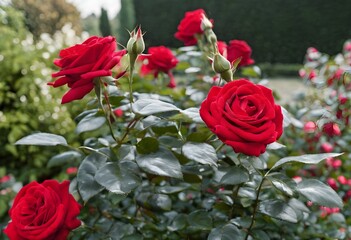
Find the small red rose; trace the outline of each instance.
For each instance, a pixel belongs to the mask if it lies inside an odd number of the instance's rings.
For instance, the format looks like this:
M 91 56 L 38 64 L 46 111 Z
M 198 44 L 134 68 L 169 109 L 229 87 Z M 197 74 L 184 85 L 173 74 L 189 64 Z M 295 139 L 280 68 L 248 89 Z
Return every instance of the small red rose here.
M 82 222 L 76 217 L 79 215 L 81 207 L 69 192 L 69 181 L 65 181 L 61 183 L 55 180 L 47 180 L 40 184 L 34 181 L 22 188 L 17 195 L 14 201 L 13 205 L 9 211 L 9 215 L 11 220 L 4 230 L 5 234 L 12 240 L 62 240 L 66 239 L 70 231 L 80 226 Z
M 254 64 L 255 61 L 252 59 L 251 58 L 252 51 L 251 47 L 247 44 L 247 42 L 239 40 L 232 40 L 229 42 L 229 46 L 227 48 L 227 58 L 231 63 L 241 57 L 241 60 L 239 64 L 238 65 L 239 67 Z
M 266 151 L 266 146 L 271 143 L 275 142 L 282 134 L 283 117 L 281 107 L 275 104 L 272 91 L 264 86 L 255 84 L 246 79 L 240 79 L 228 83 L 221 87 L 216 86 L 212 87 L 206 99 L 202 102 L 200 110 L 200 116 L 213 133 L 226 144 L 232 147 L 236 153 L 241 153 L 253 156 L 258 156 Z
M 176 32 L 174 36 L 178 39 L 182 41 L 186 46 L 195 45 L 197 44 L 197 40 L 195 36 L 197 34 L 203 34 L 203 30 L 201 26 L 201 25 L 203 21 L 206 17 L 205 11 L 202 9 L 196 9 L 198 10 L 190 11 L 186 12 L 184 17 L 181 21 L 177 28 L 178 31 Z
M 93 80 L 97 77 L 108 76 L 112 75 L 111 69 L 118 64 L 121 58 L 126 52 L 125 50 L 117 51 L 116 53 L 116 42 L 115 38 L 110 36 L 106 37 L 102 37 L 92 36 L 81 44 L 77 44 L 71 47 L 61 50 L 59 54 L 60 58 L 55 60 L 54 64 L 61 68 L 61 70 L 51 75 L 54 77 L 60 77 L 54 81 L 47 84 L 54 87 L 58 87 L 67 84 L 70 89 L 62 98 L 62 104 L 83 98 L 86 95 L 94 88 Z
M 174 88 L 176 86 L 175 81 L 173 75 L 171 71 L 178 63 L 179 62 L 177 58 L 175 57 L 170 49 L 164 46 L 157 46 L 155 47 L 150 47 L 148 50 L 148 54 L 141 56 L 141 59 L 144 60 L 143 64 L 141 68 L 141 74 L 143 75 L 151 73 L 154 74 L 155 78 L 158 76 L 159 72 L 163 72 L 167 74 L 170 78 L 170 83 L 169 81 L 168 87 Z

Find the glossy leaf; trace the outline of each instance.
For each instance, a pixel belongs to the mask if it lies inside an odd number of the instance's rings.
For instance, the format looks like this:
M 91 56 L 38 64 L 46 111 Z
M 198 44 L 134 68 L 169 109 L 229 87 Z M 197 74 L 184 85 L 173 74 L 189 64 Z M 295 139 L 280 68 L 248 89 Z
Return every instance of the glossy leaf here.
M 189 225 L 190 226 L 197 229 L 202 230 L 208 230 L 212 229 L 212 219 L 207 211 L 201 210 L 196 210 L 188 215 L 188 219 Z
M 134 189 L 140 184 L 140 178 L 125 169 L 121 170 L 117 162 L 109 162 L 103 166 L 96 172 L 95 179 L 97 182 L 111 192 L 118 194 L 127 194 Z
M 48 162 L 47 167 L 49 168 L 54 167 L 61 166 L 67 163 L 72 162 L 81 158 L 82 156 L 83 155 L 78 152 L 74 151 L 69 151 L 53 156 Z
M 143 154 L 147 154 L 155 152 L 157 152 L 159 148 L 159 143 L 157 139 L 150 137 L 146 137 L 137 143 L 136 148 L 138 153 Z
M 94 152 L 85 158 L 79 167 L 77 175 L 78 187 L 79 192 L 84 202 L 87 202 L 90 198 L 94 196 L 104 189 L 104 187 L 99 184 L 95 179 L 95 175 L 98 170 L 105 165 L 107 159 L 108 158 L 100 154 Z
M 297 162 L 307 164 L 317 164 L 323 160 L 330 157 L 336 157 L 342 155 L 342 153 L 324 153 L 320 154 L 309 154 L 298 156 L 292 156 L 283 158 L 276 162 L 271 169 L 271 170 L 279 167 L 287 163 Z
M 145 171 L 154 174 L 163 176 L 167 176 L 181 179 L 182 177 L 181 167 L 179 163 L 177 158 L 172 154 L 172 152 L 164 148 L 161 148 L 156 152 L 148 154 L 141 154 L 137 155 L 136 159 L 138 166 L 144 170 Z
M 232 240 L 234 239 L 239 240 L 243 240 L 245 235 L 243 231 L 238 229 L 235 225 L 231 224 L 227 224 L 222 227 L 213 229 L 209 235 L 208 238 L 208 240 Z
M 206 143 L 187 142 L 187 143 L 183 145 L 182 150 L 183 155 L 189 159 L 203 164 L 208 164 L 213 166 L 217 166 L 216 162 L 218 160 L 215 149 L 210 145 Z
M 59 135 L 47 133 L 35 133 L 22 138 L 15 143 L 15 145 L 29 145 L 48 146 L 52 146 L 61 145 L 66 146 L 68 145 L 66 139 L 63 137 Z
M 106 121 L 106 118 L 103 116 L 96 116 L 96 114 L 95 113 L 91 113 L 84 117 L 78 124 L 75 131 L 78 134 L 89 131 L 92 131 L 98 129 L 103 126 Z
M 132 105 L 133 112 L 139 115 L 144 116 L 168 112 L 174 112 L 172 111 L 178 112 L 181 110 L 174 105 L 166 102 L 164 102 L 156 99 L 144 98 L 143 98 L 138 100 Z
M 343 207 L 343 203 L 341 198 L 340 197 L 332 188 L 316 179 L 307 179 L 303 180 L 297 184 L 297 191 L 306 198 L 314 203 L 322 206 L 331 207 L 336 207 L 341 208 Z
M 249 181 L 249 174 L 246 169 L 236 166 L 232 166 L 234 167 L 230 167 L 228 171 L 222 177 L 220 181 L 221 184 L 234 185 L 235 185 Z
M 259 211 L 262 213 L 272 217 L 275 218 L 286 221 L 294 223 L 296 223 L 298 219 L 294 209 L 285 202 L 281 200 L 266 200 L 262 202 L 261 202 L 259 206 Z

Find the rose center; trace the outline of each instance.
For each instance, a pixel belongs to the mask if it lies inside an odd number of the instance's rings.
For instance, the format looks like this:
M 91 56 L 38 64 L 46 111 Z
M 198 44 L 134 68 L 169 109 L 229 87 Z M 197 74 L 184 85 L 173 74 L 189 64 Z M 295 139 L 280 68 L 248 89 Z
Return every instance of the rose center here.
M 254 115 L 255 114 L 257 109 L 255 105 L 249 100 L 246 98 L 242 99 L 241 98 L 240 107 L 240 108 L 250 116 Z

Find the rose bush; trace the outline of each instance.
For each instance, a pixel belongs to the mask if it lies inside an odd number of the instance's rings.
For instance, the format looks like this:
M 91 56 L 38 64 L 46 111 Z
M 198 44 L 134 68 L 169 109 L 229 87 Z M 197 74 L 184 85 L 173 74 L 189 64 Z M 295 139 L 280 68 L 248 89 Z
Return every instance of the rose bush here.
M 69 192 L 69 181 L 65 181 L 60 183 L 55 180 L 47 180 L 40 184 L 34 181 L 23 187 L 17 195 L 9 212 L 11 220 L 10 222 L 4 231 L 10 239 L 27 240 L 25 239 L 50 240 L 66 239 L 70 231 L 80 226 L 82 222 L 76 217 L 79 215 L 81 207 Z
M 60 71 L 52 74 L 53 77 L 59 77 L 58 79 L 48 84 L 54 87 L 58 87 L 67 84 L 70 89 L 62 98 L 62 103 L 66 103 L 83 98 L 86 95 L 94 88 L 93 80 L 97 77 L 108 76 L 112 75 L 111 69 L 118 64 L 121 58 L 126 52 L 125 50 L 117 51 L 116 53 L 116 42 L 114 37 L 99 37 L 93 36 L 88 39 L 81 44 L 80 44 L 61 50 L 59 54 L 60 58 L 53 61 L 55 65 L 61 68 Z
M 224 87 L 212 87 L 207 97 L 201 105 L 200 112 L 201 117 L 207 125 L 223 142 L 232 147 L 236 153 L 243 153 L 250 156 L 258 156 L 266 151 L 266 146 L 271 143 L 275 142 L 282 135 L 283 129 L 282 130 L 283 117 L 280 106 L 275 104 L 271 90 L 261 85 L 256 85 L 245 79 L 240 79 L 224 85 Z
M 76 117 L 77 127 L 75 132 L 82 137 L 82 143 L 79 147 L 71 145 L 64 136 L 40 132 L 18 139 L 17 145 L 59 146 L 66 151 L 54 156 L 48 161 L 48 165 L 55 166 L 65 171 L 69 167 L 78 168 L 70 173 L 70 193 L 84 205 L 79 215 L 83 225 L 71 232 L 70 239 L 216 239 L 233 238 L 241 240 L 256 239 L 291 239 L 302 238 L 311 239 L 317 237 L 336 238 L 334 233 L 315 234 L 307 232 L 313 225 L 310 220 L 316 207 L 319 212 L 319 206 L 342 209 L 343 205 L 342 199 L 334 190 L 322 181 L 306 177 L 294 178 L 289 172 L 295 167 L 301 168 L 302 164 L 316 165 L 326 158 L 337 158 L 342 154 L 334 153 L 295 154 L 287 156 L 285 146 L 274 141 L 282 142 L 288 132 L 283 134 L 283 128 L 296 123 L 283 108 L 276 104 L 272 93 L 259 78 L 257 67 L 242 68 L 240 75 L 253 78 L 238 79 L 233 76 L 237 67 L 221 55 L 216 36 L 212 29 L 212 23 L 206 18 L 203 9 L 185 15 L 178 29 L 194 33 L 186 39 L 195 39 L 198 46 L 184 47 L 174 51 L 179 62 L 175 68 L 177 86 L 172 89 L 155 86 L 155 80 L 136 74 L 141 71 L 138 59 L 143 53 L 145 46 L 141 29 L 132 31 L 127 46 L 128 52 L 121 61 L 123 66 L 127 65 L 128 73 L 118 79 L 100 75 L 88 68 L 94 78 L 87 81 L 94 86 L 96 97 L 88 103 L 86 109 Z M 84 51 L 74 56 L 78 59 L 86 55 Z M 92 55 L 106 57 L 102 52 L 97 51 Z

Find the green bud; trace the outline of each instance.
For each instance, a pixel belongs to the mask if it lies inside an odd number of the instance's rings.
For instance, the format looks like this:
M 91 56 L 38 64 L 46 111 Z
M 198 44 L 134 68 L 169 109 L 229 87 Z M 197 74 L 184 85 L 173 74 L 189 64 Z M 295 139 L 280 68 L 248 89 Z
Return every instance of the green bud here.
M 127 44 L 127 50 L 130 55 L 132 55 L 136 56 L 142 53 L 145 49 L 145 44 L 143 39 L 143 35 L 140 26 L 137 31 L 136 33 L 134 29 L 130 34 L 130 38 Z
M 216 73 L 221 73 L 226 71 L 231 70 L 231 65 L 229 61 L 224 57 L 221 54 L 217 53 L 214 56 L 212 65 L 213 69 Z
M 203 16 L 201 24 L 201 28 L 203 32 L 204 31 L 207 29 L 212 29 L 213 27 L 213 25 L 211 21 L 205 16 Z

